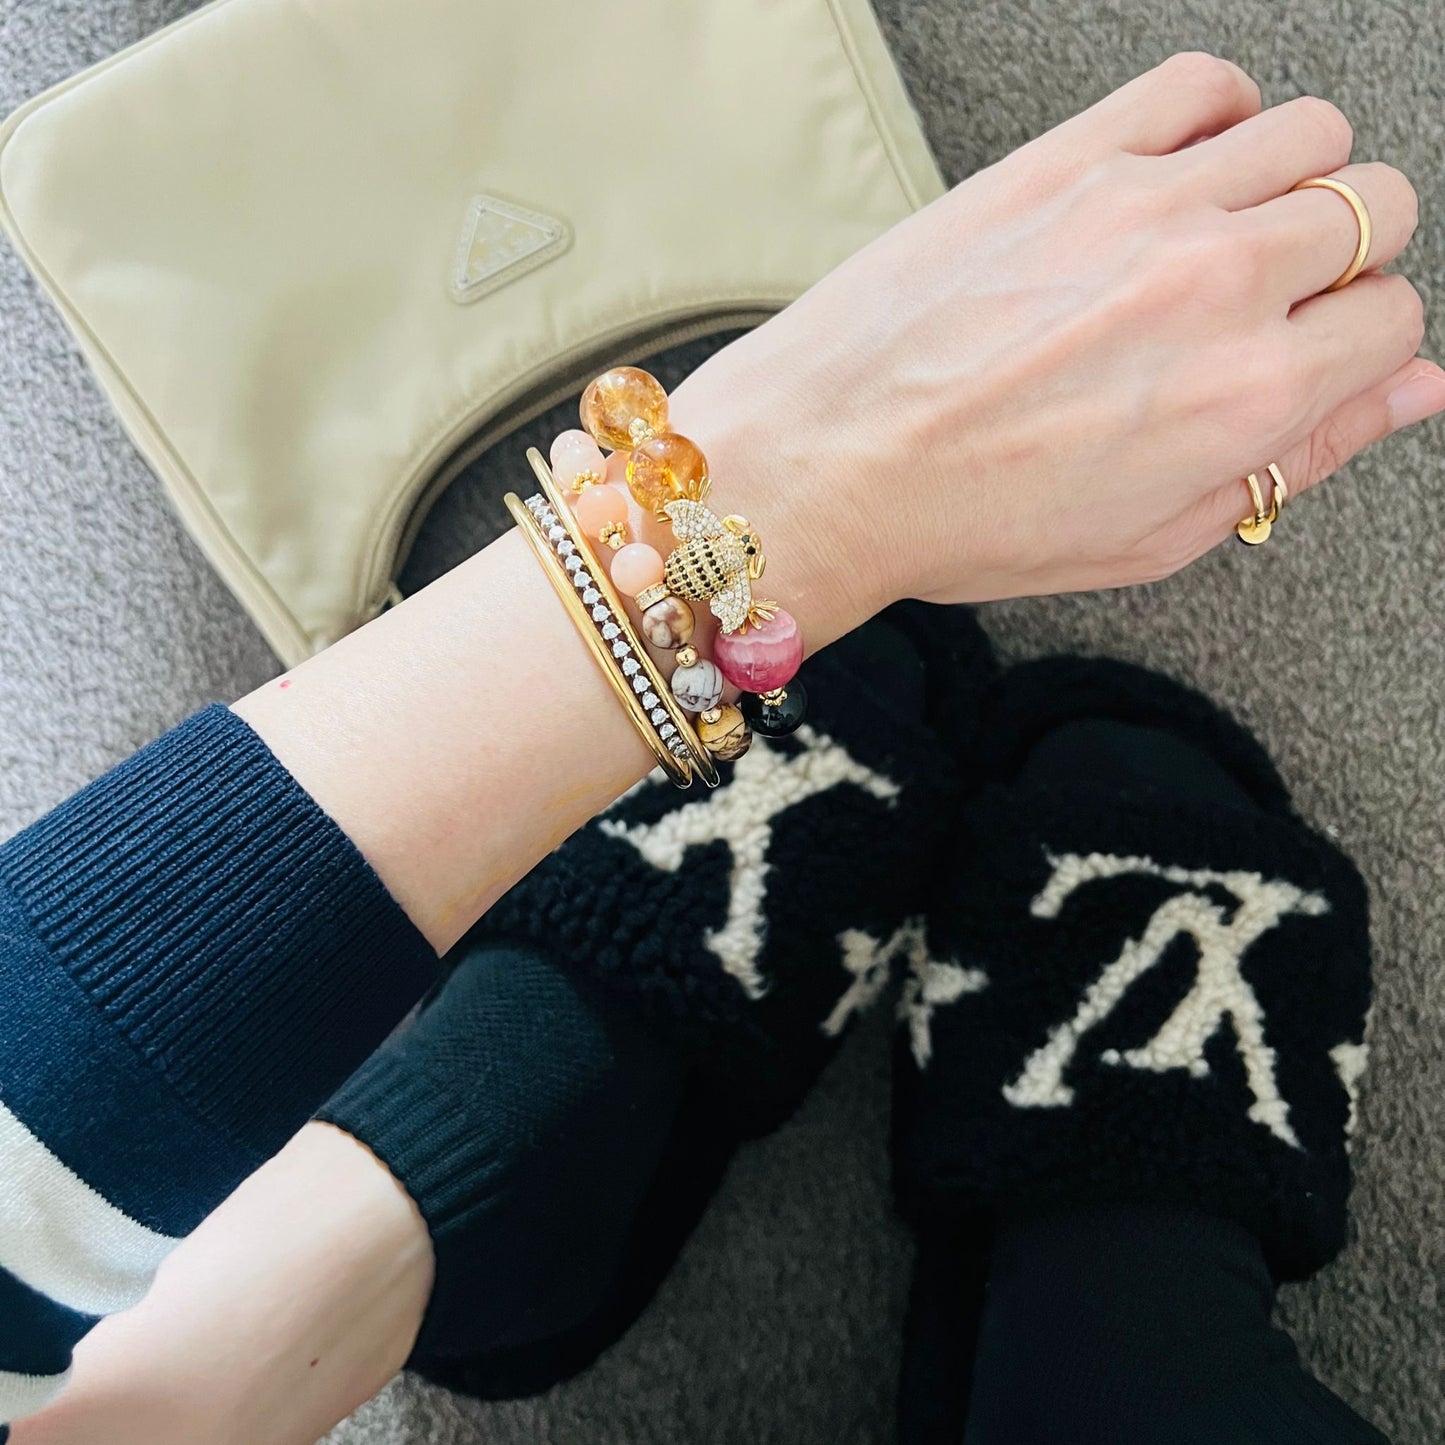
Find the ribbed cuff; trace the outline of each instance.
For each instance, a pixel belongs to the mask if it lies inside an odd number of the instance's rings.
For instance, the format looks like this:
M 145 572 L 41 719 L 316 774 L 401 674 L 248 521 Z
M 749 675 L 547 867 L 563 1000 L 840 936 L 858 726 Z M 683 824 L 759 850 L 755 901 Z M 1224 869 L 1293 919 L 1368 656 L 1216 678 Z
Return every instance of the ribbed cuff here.
M 332 1124 L 362 1141 L 401 1182 L 420 1206 L 433 1233 L 443 1230 L 487 1191 L 489 1178 L 505 1170 L 508 1161 L 489 1138 L 480 1138 L 477 1115 L 458 1104 L 455 1094 L 400 1050 L 389 1047 L 376 1052 L 315 1115 L 319 1120 Z
M 0 847 L 0 870 L 36 935 L 106 1022 L 158 1073 L 198 1116 L 258 1161 L 270 1156 L 379 1043 L 435 976 L 436 955 L 349 839 L 298 785 L 249 726 L 227 708 L 215 705 L 193 716 Z

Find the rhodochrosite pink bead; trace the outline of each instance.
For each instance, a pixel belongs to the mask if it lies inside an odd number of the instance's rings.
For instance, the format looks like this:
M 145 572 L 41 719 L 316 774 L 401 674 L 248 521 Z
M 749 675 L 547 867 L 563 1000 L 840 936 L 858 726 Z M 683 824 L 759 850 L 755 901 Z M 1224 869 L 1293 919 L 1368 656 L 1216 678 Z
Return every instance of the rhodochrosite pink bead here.
M 584 431 L 573 429 L 561 432 L 553 442 L 550 451 L 550 461 L 555 478 L 563 488 L 574 488 L 579 477 L 590 477 L 595 481 L 601 481 L 606 467 L 606 461 L 595 440 Z
M 713 644 L 713 658 L 731 684 L 746 692 L 763 693 L 786 685 L 798 671 L 803 657 L 803 637 L 797 622 L 786 610 L 778 609 L 772 619 L 734 633 L 719 633 Z
M 592 537 L 597 538 L 604 527 L 610 524 L 623 524 L 627 521 L 628 511 L 627 498 L 612 485 L 595 485 L 588 487 L 578 494 L 573 504 L 573 511 L 585 532 Z
M 631 543 L 620 548 L 613 557 L 610 572 L 613 583 L 623 593 L 631 598 L 664 579 L 664 563 L 658 551 L 645 543 Z

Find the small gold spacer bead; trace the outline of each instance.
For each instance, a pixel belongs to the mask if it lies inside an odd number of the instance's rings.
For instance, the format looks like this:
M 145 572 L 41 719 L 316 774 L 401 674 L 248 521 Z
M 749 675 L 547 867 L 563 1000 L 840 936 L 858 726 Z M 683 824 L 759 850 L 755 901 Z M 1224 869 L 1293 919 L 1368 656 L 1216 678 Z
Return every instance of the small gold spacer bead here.
M 617 522 L 608 522 L 599 533 L 599 540 L 616 552 L 628 539 L 628 530 L 626 524 Z
M 579 493 L 590 487 L 601 483 L 603 477 L 600 473 L 585 471 L 578 474 L 572 482 L 573 489 Z
M 722 716 L 721 708 L 715 708 L 706 710 L 700 714 L 700 721 L 709 724 L 713 724 L 719 721 Z
M 785 688 L 777 688 L 761 694 L 761 700 L 766 706 L 777 707 L 787 700 L 788 694 Z
M 634 417 L 628 427 L 628 434 L 634 449 L 655 434 L 652 426 L 644 419 L 640 417 Z
M 689 667 L 695 664 L 698 660 L 699 655 L 696 649 L 689 644 L 678 650 L 675 656 L 677 665 L 681 667 Z
M 638 608 L 643 611 L 672 594 L 670 586 L 664 581 L 654 584 L 636 595 L 634 600 Z

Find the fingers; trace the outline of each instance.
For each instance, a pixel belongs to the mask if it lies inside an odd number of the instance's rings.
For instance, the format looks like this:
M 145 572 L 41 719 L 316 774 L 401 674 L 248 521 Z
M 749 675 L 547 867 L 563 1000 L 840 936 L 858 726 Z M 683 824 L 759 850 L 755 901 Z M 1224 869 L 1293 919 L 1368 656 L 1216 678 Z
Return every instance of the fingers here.
M 1270 294 L 1285 310 L 1324 291 L 1352 262 L 1360 239 L 1359 225 L 1347 200 L 1325 188 L 1311 188 L 1281 195 L 1263 204 L 1238 213 L 1230 222 L 1242 236 L 1254 238 L 1262 249 Z M 1346 166 L 1332 175 L 1356 191 L 1370 215 L 1372 236 L 1365 269 L 1373 271 L 1395 259 L 1409 243 L 1418 223 L 1418 202 L 1414 188 L 1402 173 L 1383 162 Z
M 1238 65 L 1202 52 L 1179 53 L 1112 93 L 1068 124 L 1090 137 L 1100 154 L 1110 151 L 1126 151 L 1141 155 L 1166 155 L 1202 136 L 1214 135 L 1258 113 L 1261 105 L 1260 89 Z
M 1304 438 L 1276 458 L 1293 499 L 1333 474 L 1361 452 L 1395 432 L 1445 411 L 1445 373 L 1436 365 L 1417 356 L 1337 407 Z M 1183 551 L 1201 554 L 1233 533 L 1236 523 L 1253 509 L 1246 482 L 1238 477 L 1211 493 L 1183 523 L 1190 538 Z M 1268 489 L 1267 457 L 1258 464 L 1261 483 Z
M 1298 359 L 1297 383 L 1305 390 L 1303 412 L 1311 426 L 1394 371 L 1417 352 L 1423 336 L 1423 302 L 1412 284 L 1401 275 L 1362 276 L 1337 293 L 1316 296 L 1296 307 L 1286 324 Z
M 1171 158 L 1170 166 L 1184 182 L 1223 208 L 1231 211 L 1259 205 L 1283 194 L 1300 179 L 1333 173 L 1349 161 L 1353 137 L 1350 122 L 1336 106 L 1317 97 L 1301 97 L 1261 112 Z

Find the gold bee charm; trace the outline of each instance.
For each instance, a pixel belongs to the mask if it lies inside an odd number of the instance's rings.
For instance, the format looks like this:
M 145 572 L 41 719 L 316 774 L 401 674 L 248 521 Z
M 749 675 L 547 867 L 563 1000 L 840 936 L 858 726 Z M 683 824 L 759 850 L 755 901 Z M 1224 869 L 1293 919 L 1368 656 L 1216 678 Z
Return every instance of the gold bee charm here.
M 676 500 L 663 508 L 680 545 L 668 557 L 665 565 L 667 586 L 678 596 L 697 601 L 707 600 L 724 633 L 733 633 L 748 625 L 771 619 L 777 604 L 752 597 L 751 583 L 762 576 L 765 566 L 760 540 L 743 517 L 731 516 L 720 518 L 703 504 L 690 500 Z

